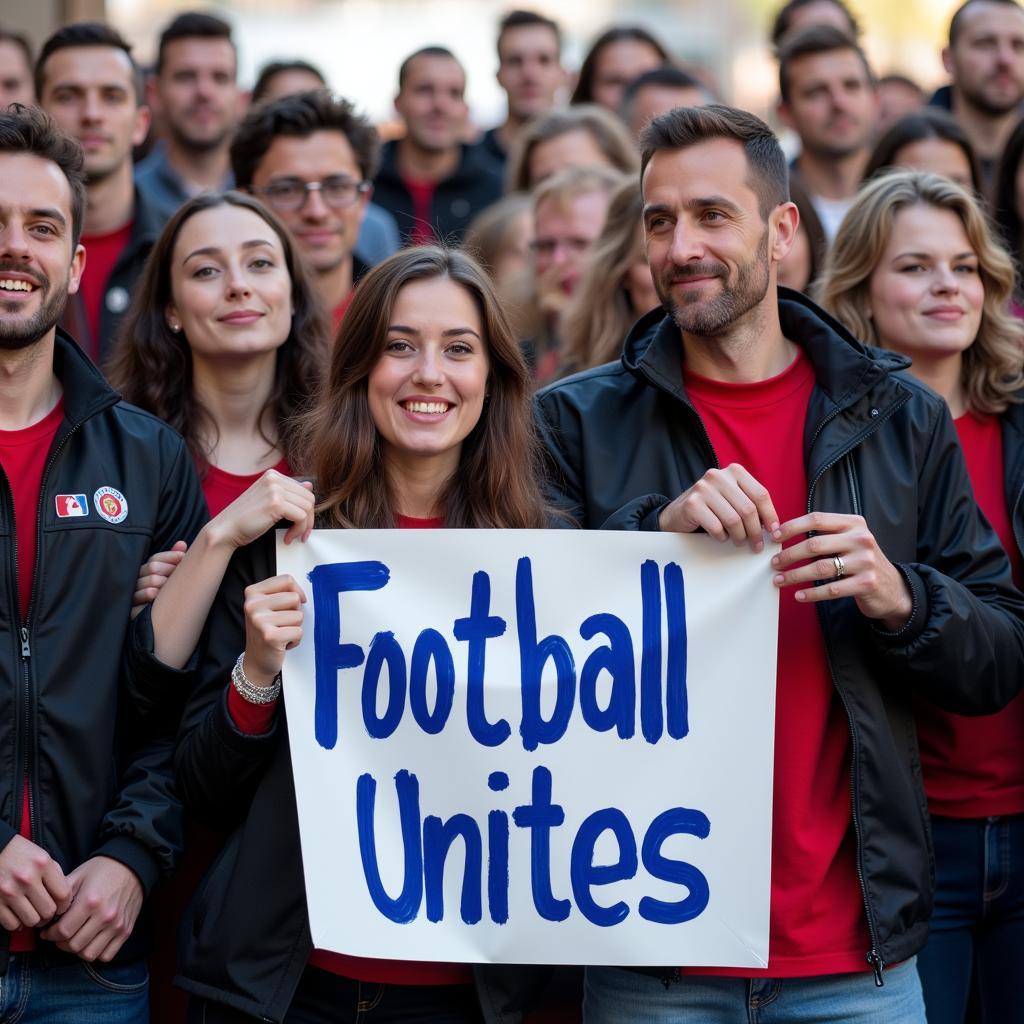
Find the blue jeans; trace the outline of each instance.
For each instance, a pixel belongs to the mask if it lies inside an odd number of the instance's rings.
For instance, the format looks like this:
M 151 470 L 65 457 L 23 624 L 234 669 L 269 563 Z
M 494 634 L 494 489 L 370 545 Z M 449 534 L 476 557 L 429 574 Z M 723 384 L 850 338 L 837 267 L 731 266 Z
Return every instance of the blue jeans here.
M 666 987 L 660 979 L 619 968 L 586 968 L 584 992 L 584 1024 L 881 1024 L 925 1024 L 925 1014 L 917 972 L 913 959 L 886 970 L 884 987 L 877 987 L 871 972 L 785 979 L 685 976 Z
M 1010 817 L 978 819 L 931 818 L 936 861 L 936 897 L 928 944 L 917 959 L 930 1024 L 963 1024 L 973 982 L 983 1024 L 1020 1024 L 1024 1019 L 1024 814 Z
M 149 1024 L 148 973 L 144 960 L 116 966 L 55 957 L 47 951 L 11 955 L 8 973 L 0 977 L 0 1021 L 7 1024 Z

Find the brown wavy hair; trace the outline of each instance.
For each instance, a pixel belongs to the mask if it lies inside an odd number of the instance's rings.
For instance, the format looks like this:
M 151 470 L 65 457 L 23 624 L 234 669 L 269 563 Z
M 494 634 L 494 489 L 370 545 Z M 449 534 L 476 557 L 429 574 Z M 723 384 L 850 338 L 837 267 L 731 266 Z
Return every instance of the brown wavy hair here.
M 904 170 L 887 173 L 864 184 L 846 215 L 834 241 L 816 292 L 820 302 L 861 340 L 873 345 L 880 344 L 871 316 L 869 297 L 870 280 L 891 238 L 896 216 L 904 208 L 921 204 L 955 212 L 976 255 L 985 294 L 977 337 L 963 355 L 962 378 L 969 409 L 982 414 L 1002 414 L 1024 386 L 1024 326 L 1007 311 L 1015 280 L 1012 261 L 996 239 L 978 202 L 966 189 L 937 174 Z
M 164 313 L 172 299 L 170 269 L 174 247 L 184 224 L 196 214 L 225 205 L 247 209 L 264 220 L 280 240 L 292 286 L 293 319 L 288 337 L 278 349 L 272 393 L 260 417 L 260 424 L 270 421 L 278 431 L 276 440 L 265 436 L 269 446 L 278 446 L 293 470 L 299 460 L 295 421 L 311 400 L 327 360 L 328 328 L 325 315 L 288 232 L 275 215 L 252 197 L 236 191 L 205 193 L 186 202 L 169 220 L 148 257 L 130 307 L 123 320 L 106 369 L 111 384 L 130 402 L 165 420 L 183 436 L 201 472 L 205 470 L 216 441 L 216 427 L 192 388 L 192 354 L 183 332 L 171 332 Z
M 302 437 L 303 469 L 316 480 L 322 525 L 349 528 L 393 528 L 395 503 L 382 453 L 381 440 L 369 410 L 367 380 L 383 354 L 392 313 L 401 288 L 413 281 L 448 278 L 467 290 L 480 312 L 489 359 L 488 392 L 480 419 L 462 444 L 459 465 L 440 495 L 447 528 L 543 528 L 548 518 L 539 483 L 539 451 L 532 418 L 530 375 L 485 271 L 465 252 L 437 246 L 404 249 L 372 269 L 362 280 L 344 317 L 317 401 L 305 419 Z

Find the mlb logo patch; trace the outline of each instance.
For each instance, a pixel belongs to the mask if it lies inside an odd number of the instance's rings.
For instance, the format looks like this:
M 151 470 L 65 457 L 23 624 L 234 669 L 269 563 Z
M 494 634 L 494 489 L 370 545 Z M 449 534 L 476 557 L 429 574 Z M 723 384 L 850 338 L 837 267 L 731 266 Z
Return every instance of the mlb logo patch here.
M 60 518 L 86 517 L 89 511 L 87 498 L 85 494 L 57 494 L 55 498 L 56 514 Z

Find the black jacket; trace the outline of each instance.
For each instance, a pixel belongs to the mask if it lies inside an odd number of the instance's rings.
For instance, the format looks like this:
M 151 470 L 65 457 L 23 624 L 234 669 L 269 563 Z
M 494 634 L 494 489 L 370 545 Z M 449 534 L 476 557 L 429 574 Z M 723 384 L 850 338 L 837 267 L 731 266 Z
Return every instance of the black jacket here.
M 231 833 L 188 909 L 179 940 L 179 973 L 174 983 L 192 994 L 229 1006 L 263 1020 L 278 1022 L 284 1019 L 313 947 L 309 929 L 293 779 L 284 709 L 279 707 L 271 732 L 256 737 L 238 732 L 227 709 L 227 694 L 231 668 L 244 646 L 243 588 L 277 573 L 273 532 L 234 553 L 206 625 L 198 684 L 185 707 L 175 761 L 180 792 L 186 808 L 207 823 Z M 548 969 L 512 966 L 475 968 L 476 990 L 488 1024 L 515 1024 L 546 983 Z M 182 676 L 155 665 L 143 698 L 152 709 L 172 704 Z M 140 649 L 151 649 L 152 637 L 148 615 L 142 613 L 135 632 Z
M 1015 541 L 1019 552 L 1024 557 L 1024 400 L 1022 402 L 1010 405 L 1000 418 L 1003 448 L 1004 488 Z M 1024 399 L 1024 392 L 1017 397 Z
M 145 668 L 141 658 L 121 660 L 138 569 L 151 554 L 183 539 L 191 543 L 207 514 L 192 461 L 181 438 L 156 418 L 123 402 L 72 340 L 58 330 L 53 367 L 64 388 L 64 415 L 45 469 L 38 509 L 37 552 L 28 620 L 21 622 L 16 575 L 16 537 L 11 492 L 6 475 L 0 472 L 0 564 L 5 578 L 0 620 L 0 692 L 0 848 L 8 843 L 21 826 L 23 782 L 28 773 L 31 794 L 32 840 L 47 851 L 67 873 L 97 853 L 111 857 L 133 869 L 147 894 L 160 875 L 172 869 L 181 841 L 180 807 L 171 780 L 173 736 L 140 729 L 132 707 L 118 696 L 126 672 Z M 114 488 L 125 498 L 126 516 L 118 523 L 100 517 L 94 495 L 102 487 Z M 87 514 L 68 518 L 57 517 L 57 495 L 83 495 Z M 121 961 L 135 959 L 145 951 L 139 927 L 118 954 Z M 6 952 L 0 958 L 0 970 L 6 970 Z
M 785 336 L 802 345 L 815 369 L 816 383 L 809 403 L 803 452 L 808 482 L 807 509 L 863 515 L 886 556 L 901 570 L 913 596 L 912 618 L 897 634 L 886 633 L 861 616 L 852 599 L 817 604 L 833 681 L 849 720 L 852 754 L 850 789 L 858 872 L 872 945 L 866 961 L 876 968 L 909 958 L 924 944 L 932 905 L 933 863 L 911 700 L 914 691 L 953 711 L 970 714 L 995 711 L 1013 697 L 1024 681 L 1024 598 L 1013 589 L 1006 554 L 975 504 L 954 428 L 943 400 L 903 372 L 909 361 L 894 354 L 866 348 L 803 296 L 780 288 L 780 313 Z M 538 397 L 539 420 L 562 503 L 587 527 L 656 529 L 658 510 L 718 463 L 705 428 L 682 387 L 680 330 L 660 309 L 642 318 L 627 339 L 622 360 L 549 385 Z
M 85 310 L 81 292 L 69 298 L 61 323 L 70 334 L 79 340 L 85 350 L 99 353 L 98 365 L 103 366 L 108 358 L 121 321 L 128 307 L 147 257 L 163 228 L 166 218 L 151 199 L 136 186 L 134 193 L 134 210 L 131 233 L 127 243 L 119 255 L 104 287 L 98 339 L 91 337 L 91 326 Z
M 430 219 L 435 238 L 441 242 L 454 245 L 460 243 L 470 222 L 476 214 L 503 195 L 503 171 L 479 146 L 462 145 L 461 161 L 451 176 L 437 183 L 433 196 Z M 374 202 L 392 214 L 399 228 L 403 245 L 409 243 L 415 223 L 412 199 L 399 172 L 397 164 L 397 142 L 391 141 L 382 148 L 380 168 L 374 182 Z

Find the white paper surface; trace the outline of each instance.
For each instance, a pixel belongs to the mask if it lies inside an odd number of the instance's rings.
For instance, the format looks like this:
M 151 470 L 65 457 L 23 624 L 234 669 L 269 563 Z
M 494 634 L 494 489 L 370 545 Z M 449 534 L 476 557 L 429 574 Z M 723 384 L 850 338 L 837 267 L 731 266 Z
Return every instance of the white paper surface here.
M 278 571 L 291 573 L 307 593 L 303 642 L 285 658 L 284 687 L 311 928 L 315 947 L 359 956 L 473 962 L 767 966 L 778 595 L 771 582 L 771 544 L 761 555 L 702 536 L 579 531 L 315 531 L 307 544 L 278 545 Z M 519 626 L 532 592 L 538 645 L 552 635 L 563 638 L 575 666 L 562 680 L 566 727 L 532 750 L 525 749 L 523 659 Z M 597 625 L 630 639 L 635 710 L 620 666 L 615 693 L 628 738 L 600 729 L 613 686 L 606 670 L 585 686 L 610 639 Z M 473 643 L 455 638 L 455 621 L 470 619 L 474 574 L 490 588 L 489 615 L 505 621 L 504 635 Z M 508 722 L 508 738 L 497 744 L 482 727 L 473 736 L 466 704 L 470 648 L 484 650 L 483 712 L 488 723 Z M 454 681 L 451 709 L 439 730 L 437 666 L 413 667 L 413 650 L 425 630 L 436 630 L 419 645 L 450 652 Z M 685 677 L 680 671 L 680 628 L 668 638 L 666 566 L 679 566 L 685 603 Z M 479 836 L 480 862 L 463 889 L 468 843 L 459 834 L 442 859 L 437 835 L 456 814 L 455 825 Z M 337 593 L 331 574 L 353 574 L 353 563 L 374 563 L 379 589 Z M 396 776 L 410 793 L 414 775 L 420 810 L 407 851 L 400 822 Z M 539 714 L 549 719 L 556 713 L 557 673 L 549 657 L 540 676 Z M 686 696 L 688 734 L 670 737 L 665 694 Z M 636 874 L 596 885 L 592 867 L 629 861 L 633 842 Z M 389 651 L 397 672 L 366 672 L 371 640 L 383 632 L 376 649 Z M 395 725 L 384 738 L 372 737 L 363 715 L 384 720 L 392 699 Z M 534 808 L 533 787 L 550 772 L 552 809 Z M 337 670 L 339 644 L 361 648 L 363 663 Z M 603 811 L 595 826 L 615 822 L 589 843 L 579 828 L 590 815 Z M 648 675 L 642 657 L 645 613 L 662 652 L 648 650 Z M 380 874 L 384 912 L 371 897 L 365 861 Z M 364 849 L 361 855 L 357 808 L 358 779 L 364 777 Z M 686 900 L 692 919 L 662 924 L 654 900 L 671 919 Z M 669 835 L 643 848 L 652 821 L 664 824 Z M 563 823 L 541 828 L 528 822 L 551 814 L 564 813 Z M 332 604 L 340 619 L 340 636 L 325 631 Z M 496 791 L 487 785 L 494 772 L 507 775 L 508 787 Z M 507 887 L 500 837 L 508 830 Z M 696 883 L 694 889 L 678 880 L 679 863 Z M 705 839 L 693 833 L 704 816 L 710 828 Z M 372 817 L 365 798 L 371 783 L 375 791 Z M 592 636 L 583 640 L 580 626 L 589 619 Z M 308 575 L 318 566 L 319 593 Z M 640 581 L 647 572 L 647 611 Z M 683 721 L 674 702 L 673 730 Z

